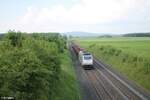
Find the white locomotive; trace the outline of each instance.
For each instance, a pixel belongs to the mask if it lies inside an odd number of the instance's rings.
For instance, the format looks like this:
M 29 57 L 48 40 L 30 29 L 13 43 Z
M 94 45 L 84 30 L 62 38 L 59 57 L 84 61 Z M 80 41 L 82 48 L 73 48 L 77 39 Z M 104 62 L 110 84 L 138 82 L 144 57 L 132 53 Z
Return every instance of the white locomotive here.
M 80 63 L 82 67 L 84 67 L 86 69 L 94 69 L 93 64 L 93 56 L 89 53 L 85 52 L 84 49 L 80 48 L 79 46 L 72 42 L 72 47 L 75 52 L 75 53 L 78 57 Z
M 78 58 L 79 56 L 79 61 L 82 67 L 83 66 L 87 68 L 93 68 L 93 56 L 89 53 L 83 51 L 79 51 L 79 55 Z

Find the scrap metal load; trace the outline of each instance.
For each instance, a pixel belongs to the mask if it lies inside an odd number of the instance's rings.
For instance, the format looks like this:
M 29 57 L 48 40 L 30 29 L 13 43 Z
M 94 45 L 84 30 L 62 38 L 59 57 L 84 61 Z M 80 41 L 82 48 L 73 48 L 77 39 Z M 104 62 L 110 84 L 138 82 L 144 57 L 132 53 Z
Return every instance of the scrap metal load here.
M 83 49 L 82 49 L 77 45 L 73 43 L 72 42 L 72 47 L 78 57 L 80 51 L 83 51 Z
M 87 69 L 93 69 L 93 56 L 89 53 L 85 51 L 85 50 L 81 48 L 77 45 L 74 43 L 72 43 L 72 47 L 78 57 L 78 59 L 81 65 L 82 66 Z

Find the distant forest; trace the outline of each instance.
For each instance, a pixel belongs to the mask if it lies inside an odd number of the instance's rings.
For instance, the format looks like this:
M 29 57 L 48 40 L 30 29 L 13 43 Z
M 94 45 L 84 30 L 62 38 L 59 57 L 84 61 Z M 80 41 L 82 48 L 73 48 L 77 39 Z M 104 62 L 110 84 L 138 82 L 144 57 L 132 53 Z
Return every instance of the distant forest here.
M 148 33 L 132 33 L 124 34 L 123 37 L 150 37 L 150 32 Z

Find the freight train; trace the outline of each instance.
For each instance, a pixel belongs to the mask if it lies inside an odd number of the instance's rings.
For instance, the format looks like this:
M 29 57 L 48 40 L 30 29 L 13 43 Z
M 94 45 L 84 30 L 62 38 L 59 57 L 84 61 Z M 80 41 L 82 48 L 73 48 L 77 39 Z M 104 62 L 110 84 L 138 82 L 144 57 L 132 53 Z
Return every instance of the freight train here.
M 78 57 L 78 59 L 80 63 L 80 65 L 86 69 L 93 69 L 93 58 L 92 54 L 89 53 L 85 51 L 85 50 L 81 48 L 77 45 L 73 43 L 72 42 L 72 47 Z

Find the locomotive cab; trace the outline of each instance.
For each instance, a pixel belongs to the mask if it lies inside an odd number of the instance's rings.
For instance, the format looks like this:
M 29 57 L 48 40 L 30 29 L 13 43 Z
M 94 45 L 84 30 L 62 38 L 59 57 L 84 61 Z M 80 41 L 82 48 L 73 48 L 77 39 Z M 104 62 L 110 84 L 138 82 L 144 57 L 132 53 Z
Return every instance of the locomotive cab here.
M 93 68 L 93 56 L 89 53 L 82 51 L 80 51 L 79 54 L 79 61 L 81 65 L 82 66 L 87 69 L 89 69 Z

